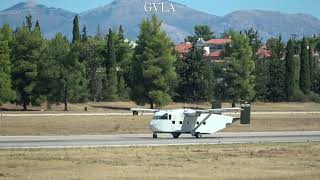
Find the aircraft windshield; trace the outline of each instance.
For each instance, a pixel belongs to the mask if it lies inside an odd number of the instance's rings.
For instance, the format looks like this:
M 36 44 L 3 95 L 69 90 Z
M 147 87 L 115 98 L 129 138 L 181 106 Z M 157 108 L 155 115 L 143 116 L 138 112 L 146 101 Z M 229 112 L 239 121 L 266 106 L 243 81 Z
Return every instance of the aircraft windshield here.
M 165 114 L 161 116 L 157 116 L 157 115 L 153 118 L 156 119 L 160 119 L 167 120 L 168 118 L 168 114 Z

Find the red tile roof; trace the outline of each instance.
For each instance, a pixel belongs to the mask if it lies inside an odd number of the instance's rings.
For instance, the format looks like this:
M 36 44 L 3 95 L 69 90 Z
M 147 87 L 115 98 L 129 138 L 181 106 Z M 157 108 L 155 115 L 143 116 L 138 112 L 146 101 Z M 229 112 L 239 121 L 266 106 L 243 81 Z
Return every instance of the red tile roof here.
M 187 42 L 188 43 L 182 43 L 178 45 L 176 45 L 175 49 L 180 53 L 185 53 L 190 52 L 188 51 L 192 48 L 192 44 Z
M 224 44 L 231 43 L 231 39 L 211 39 L 206 42 L 206 43 L 211 44 Z
M 222 55 L 221 51 L 217 51 L 219 52 L 212 52 L 208 55 L 211 57 L 218 57 L 222 56 Z
M 272 55 L 270 49 L 269 51 L 266 45 L 264 45 L 260 47 L 257 51 L 256 55 L 258 55 L 260 57 L 270 57 Z

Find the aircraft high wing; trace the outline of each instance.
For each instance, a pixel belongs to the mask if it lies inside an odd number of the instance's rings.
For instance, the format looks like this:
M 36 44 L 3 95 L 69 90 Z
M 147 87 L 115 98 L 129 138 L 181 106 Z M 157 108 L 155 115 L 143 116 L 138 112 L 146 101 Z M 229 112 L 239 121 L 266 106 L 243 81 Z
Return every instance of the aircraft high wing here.
M 221 108 L 219 109 L 211 109 L 199 110 L 195 110 L 191 109 L 185 110 L 184 114 L 188 116 L 196 116 L 198 115 L 207 113 L 212 114 L 219 114 L 227 112 L 237 112 L 243 110 L 240 108 Z

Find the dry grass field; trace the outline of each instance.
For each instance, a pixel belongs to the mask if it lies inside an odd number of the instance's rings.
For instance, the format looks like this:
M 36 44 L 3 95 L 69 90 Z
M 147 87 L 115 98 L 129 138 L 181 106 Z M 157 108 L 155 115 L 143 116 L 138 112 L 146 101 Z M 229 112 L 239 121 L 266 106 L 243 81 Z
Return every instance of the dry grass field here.
M 141 116 L 137 117 L 129 116 L 63 116 L 55 117 L 0 117 L 0 135 L 52 135 L 101 134 L 141 133 L 151 133 L 149 126 L 149 122 L 152 117 L 150 116 Z M 262 131 L 287 131 L 320 130 L 320 119 L 319 115 L 313 114 L 300 114 L 292 115 L 288 114 L 286 115 L 252 115 L 251 125 L 240 125 L 239 122 L 236 123 L 224 130 L 225 131 L 243 132 Z M 128 108 L 137 106 L 132 102 L 103 102 L 99 103 L 75 104 L 70 104 L 71 112 L 83 112 L 83 107 L 88 106 L 89 112 L 129 112 Z M 253 111 L 320 111 L 320 104 L 312 103 L 258 103 L 253 104 Z M 164 108 L 168 109 L 190 107 L 208 108 L 211 104 L 193 104 L 175 103 Z M 61 105 L 59 106 L 52 106 L 53 110 L 49 113 L 60 113 L 59 109 L 63 109 Z M 13 105 L 4 105 L 8 109 L 14 109 Z M 26 113 L 43 113 L 40 111 L 30 111 Z M 225 103 L 223 107 L 230 107 L 230 104 Z M 15 111 L 4 112 L 7 113 L 20 113 Z
M 150 179 L 154 180 L 181 179 L 235 179 L 239 180 L 258 179 L 320 179 L 320 143 L 293 143 L 289 144 L 258 144 L 224 145 L 179 146 L 163 147 L 146 147 L 112 148 L 52 149 L 32 149 L 0 150 L 0 179 L 7 180 L 32 180 L 55 179 L 79 180 L 122 179 Z
M 128 112 L 129 108 L 136 107 L 138 106 L 133 102 L 89 102 L 82 104 L 69 104 L 69 108 L 70 112 L 84 112 L 84 107 L 88 107 L 88 112 Z M 252 111 L 320 111 L 320 103 L 314 103 L 310 102 L 306 103 L 270 103 L 256 102 L 252 104 Z M 186 103 L 173 103 L 162 108 L 167 109 L 182 108 L 186 107 L 211 108 L 211 104 L 209 103 L 192 104 Z M 28 107 L 29 111 L 30 109 L 32 113 L 41 113 L 41 109 L 43 111 L 59 112 L 63 112 L 64 107 L 62 104 L 58 105 L 53 105 L 49 111 L 46 104 L 44 104 L 40 107 Z M 22 107 L 11 104 L 6 104 L 0 107 L 0 112 L 4 111 L 8 113 L 7 111 L 16 112 L 22 109 Z M 231 103 L 223 103 L 222 107 L 231 107 Z M 150 108 L 147 104 L 144 108 Z
M 56 117 L 53 116 L 49 117 L 0 117 L 0 135 L 69 135 L 88 134 L 92 135 L 101 134 L 114 134 L 151 133 L 149 126 L 149 123 L 152 116 L 66 116 Z M 223 131 L 240 132 L 249 132 L 272 131 L 320 131 L 320 118 L 319 114 L 300 114 L 292 115 L 288 114 L 286 115 L 253 115 L 251 121 L 251 125 L 240 125 L 238 121 Z

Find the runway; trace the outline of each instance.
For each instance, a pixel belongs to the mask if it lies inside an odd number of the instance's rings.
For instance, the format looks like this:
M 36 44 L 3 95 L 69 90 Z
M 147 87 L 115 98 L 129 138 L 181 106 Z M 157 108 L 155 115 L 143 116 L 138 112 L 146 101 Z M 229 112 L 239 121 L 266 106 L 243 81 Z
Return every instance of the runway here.
M 64 113 L 58 112 L 58 113 L 34 112 L 25 113 L 9 112 L 5 112 L 7 113 L 0 112 L 0 117 L 47 117 L 54 116 L 58 117 L 63 116 L 132 116 L 132 112 L 117 112 L 99 113 Z M 257 112 L 251 112 L 252 115 L 285 115 L 310 114 L 320 114 L 320 111 L 274 111 L 270 112 L 266 111 L 265 112 L 261 111 Z M 139 116 L 141 115 L 146 116 L 151 116 L 154 114 L 152 113 L 140 113 Z M 229 115 L 239 115 L 239 113 L 224 113 L 222 114 Z
M 199 139 L 194 138 L 187 134 L 182 136 L 178 139 L 173 139 L 171 135 L 167 134 L 160 134 L 158 139 L 153 139 L 151 134 L 138 134 L 116 135 L 89 135 L 67 136 L 0 136 L 0 148 L 10 149 L 11 148 L 68 148 L 91 147 L 119 147 L 142 146 L 157 146 L 180 145 L 212 144 L 227 144 L 250 143 L 263 143 L 286 142 L 303 142 L 320 141 L 320 131 L 293 131 L 291 132 L 219 132 L 211 135 L 207 135 Z

